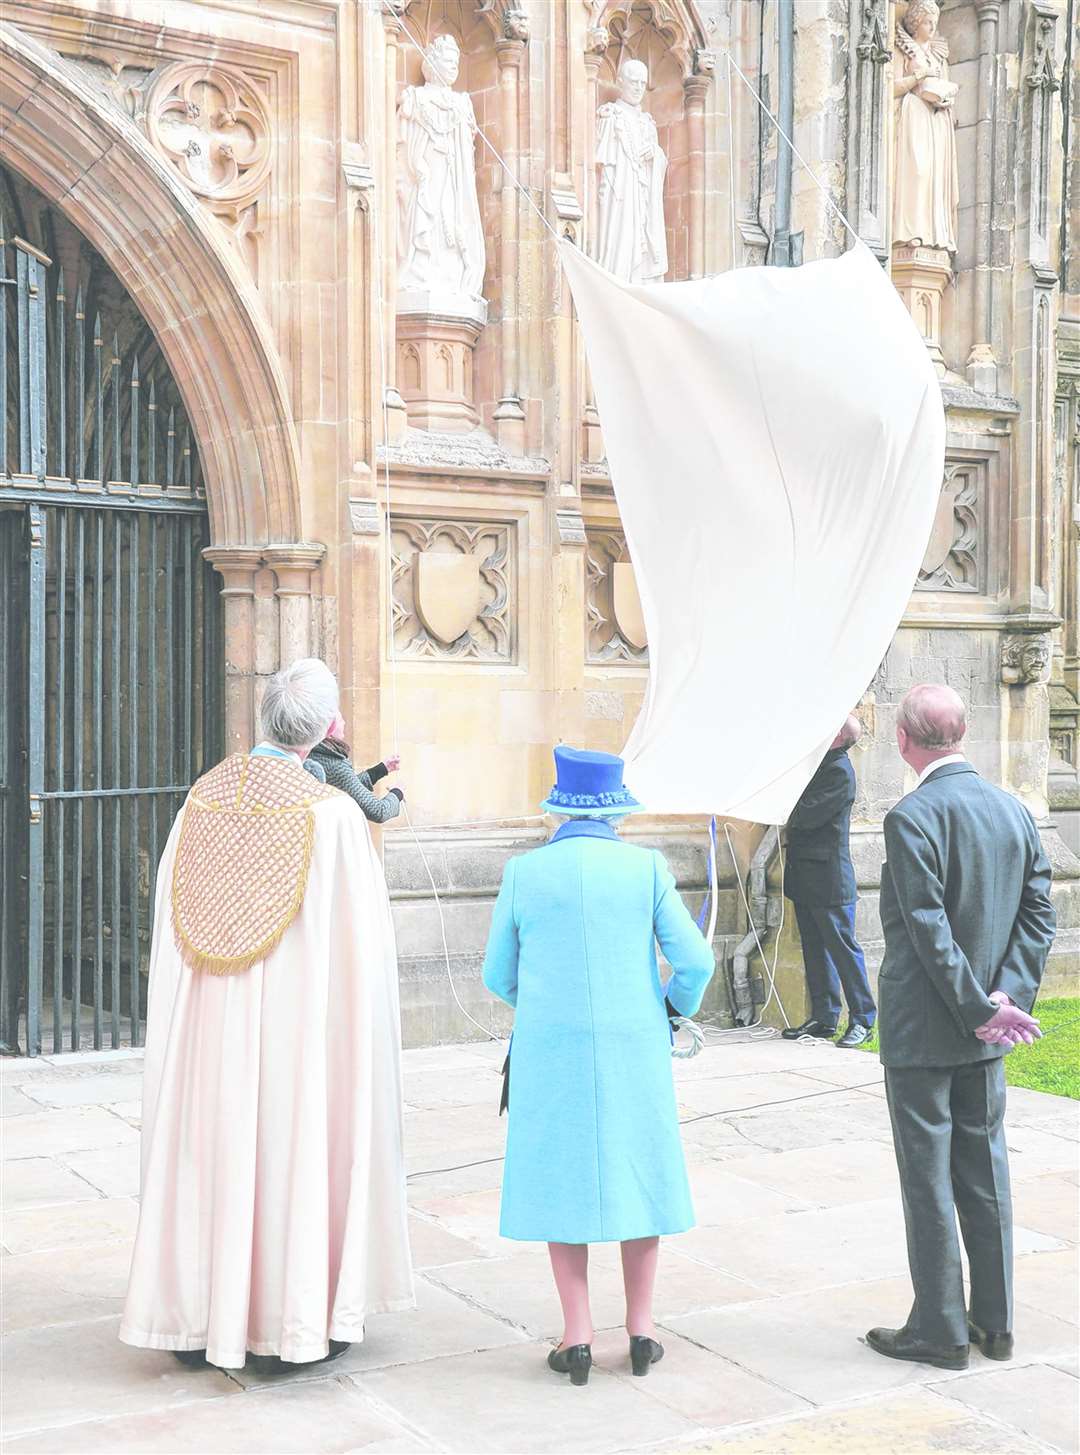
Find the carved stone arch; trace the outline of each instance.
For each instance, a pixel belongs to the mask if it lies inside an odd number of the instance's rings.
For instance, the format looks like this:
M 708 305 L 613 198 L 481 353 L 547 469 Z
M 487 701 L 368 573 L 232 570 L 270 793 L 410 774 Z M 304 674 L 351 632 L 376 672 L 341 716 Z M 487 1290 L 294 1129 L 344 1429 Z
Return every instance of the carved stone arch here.
M 0 25 L 0 124 L 7 162 L 75 224 L 126 286 L 155 335 L 182 396 L 197 440 L 206 483 L 211 535 L 214 546 L 254 546 L 302 540 L 298 448 L 284 375 L 255 287 L 199 205 L 128 118 L 114 109 L 63 59 L 11 25 Z
M 629 58 L 642 59 L 653 69 L 660 54 L 668 56 L 677 64 L 682 78 L 692 76 L 699 67 L 699 57 L 709 52 L 705 28 L 692 0 L 584 0 L 589 10 L 591 31 L 607 30 L 608 36 L 607 54 L 612 81 L 622 60 Z

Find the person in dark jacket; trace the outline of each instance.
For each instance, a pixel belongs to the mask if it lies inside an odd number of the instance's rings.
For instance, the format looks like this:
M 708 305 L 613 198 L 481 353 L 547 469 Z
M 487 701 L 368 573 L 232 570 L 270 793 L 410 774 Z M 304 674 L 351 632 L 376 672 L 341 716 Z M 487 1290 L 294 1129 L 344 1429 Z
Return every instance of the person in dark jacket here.
M 871 1328 L 865 1340 L 879 1355 L 949 1369 L 966 1369 L 972 1342 L 990 1359 L 1007 1360 L 1013 1355 L 1013 1234 L 1008 1157 L 1004 1126 L 1006 1091 L 1003 1057 L 1015 1044 L 1031 1044 L 1041 1033 L 1031 1014 L 1055 935 L 1050 865 L 1032 816 L 1017 797 L 983 780 L 964 755 L 965 705 L 952 688 L 928 684 L 914 687 L 900 704 L 896 730 L 900 756 L 918 776 L 918 784 L 885 816 L 880 908 L 885 950 L 880 976 L 880 1053 L 900 1179 L 914 1302 L 903 1328 Z M 968 1254 L 970 1294 L 967 1300 L 956 1222 Z
M 326 738 L 312 749 L 305 761 L 305 768 L 322 781 L 348 794 L 360 807 L 369 821 L 382 824 L 398 816 L 404 799 L 403 789 L 392 787 L 384 796 L 374 793 L 374 786 L 400 766 L 400 758 L 395 755 L 359 773 L 353 767 L 350 760 L 350 747 L 344 739 L 345 725 L 339 713 Z
M 809 1020 L 782 1033 L 786 1039 L 834 1037 L 841 1009 L 841 988 L 849 1011 L 849 1024 L 837 1044 L 841 1048 L 857 1047 L 868 1039 L 877 1014 L 862 952 L 855 935 L 856 886 L 849 846 L 850 817 L 855 795 L 855 774 L 847 753 L 862 732 L 857 717 L 849 715 L 787 821 L 787 859 L 784 892 L 793 902 L 800 933 L 811 1008 Z

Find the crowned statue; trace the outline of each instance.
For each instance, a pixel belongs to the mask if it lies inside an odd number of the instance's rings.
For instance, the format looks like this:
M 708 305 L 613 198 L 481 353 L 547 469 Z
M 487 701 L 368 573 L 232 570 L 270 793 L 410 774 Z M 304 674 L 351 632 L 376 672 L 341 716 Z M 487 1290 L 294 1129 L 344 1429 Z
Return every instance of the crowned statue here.
M 435 294 L 443 299 L 480 300 L 485 267 L 485 246 L 477 195 L 474 149 L 477 125 L 470 95 L 452 89 L 460 71 L 460 50 L 452 34 L 441 34 L 428 46 L 423 64 L 424 85 L 405 87 L 398 110 L 399 292 L 404 295 Z
M 894 94 L 897 104 L 892 233 L 894 244 L 906 244 L 955 252 L 957 247 L 958 176 L 954 110 L 958 86 L 948 78 L 948 42 L 937 33 L 941 7 L 932 0 L 911 0 L 896 31 L 897 58 L 894 64 Z
M 642 61 L 629 59 L 622 63 L 618 75 L 619 98 L 599 107 L 596 151 L 598 219 L 596 261 L 619 279 L 637 284 L 662 281 L 668 269 L 663 193 L 668 160 L 659 143 L 655 121 L 642 107 L 649 71 Z

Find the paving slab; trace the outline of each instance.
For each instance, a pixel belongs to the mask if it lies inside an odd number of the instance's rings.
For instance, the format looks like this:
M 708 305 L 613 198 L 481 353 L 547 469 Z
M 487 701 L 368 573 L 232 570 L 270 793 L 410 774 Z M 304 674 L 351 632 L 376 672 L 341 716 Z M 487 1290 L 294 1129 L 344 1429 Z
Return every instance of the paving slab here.
M 649 1371 L 646 1393 L 705 1428 L 754 1422 L 812 1408 L 806 1400 L 743 1369 L 711 1351 L 669 1332 L 664 1332 L 665 1357 Z M 625 1332 L 621 1328 L 598 1333 L 593 1344 L 594 1363 L 620 1379 L 633 1380 Z
M 243 1452 L 263 1452 L 267 1455 L 327 1455 L 331 1452 L 362 1452 L 366 1455 L 409 1455 L 435 1448 L 375 1407 L 350 1380 L 330 1379 L 297 1387 L 248 1391 L 234 1397 L 208 1399 L 185 1409 L 181 1420 L 175 1409 L 157 1410 L 39 1432 L 9 1441 L 2 1447 L 5 1455 L 35 1452 L 118 1455 L 122 1452 L 192 1452 L 196 1455 L 239 1455 Z
M 500 1237 L 499 1230 L 500 1191 L 496 1188 L 481 1192 L 466 1193 L 459 1196 L 419 1198 L 414 1200 L 414 1207 L 425 1216 L 455 1236 L 473 1244 L 488 1254 L 508 1257 L 525 1245 Z
M 764 1151 L 785 1151 L 799 1148 L 828 1147 L 834 1144 L 867 1139 L 885 1142 L 890 1145 L 892 1141 L 887 1109 L 883 1101 L 841 1088 L 840 1094 L 801 1102 L 795 1108 L 781 1106 L 737 1114 L 726 1119 L 746 1144 Z M 704 1122 L 686 1127 L 684 1135 L 693 1141 L 699 1140 Z
M 432 1280 L 527 1332 L 532 1337 L 558 1338 L 562 1331 L 562 1318 L 545 1247 L 525 1244 L 511 1257 L 459 1264 L 432 1271 Z M 727 1305 L 769 1296 L 766 1291 L 681 1256 L 678 1251 L 683 1239 L 665 1240 L 658 1269 L 655 1306 L 658 1316 Z M 589 1282 L 591 1307 L 596 1328 L 622 1327 L 625 1319 L 625 1301 L 619 1253 L 616 1245 L 598 1245 L 590 1250 Z
M 132 1082 L 129 1074 L 106 1074 L 67 1076 L 57 1079 L 42 1079 L 27 1083 L 23 1088 L 23 1093 L 43 1106 L 51 1108 L 74 1106 L 103 1105 L 131 1099 Z
M 403 1078 L 404 1103 L 408 1107 L 425 1110 L 464 1106 L 497 1110 L 501 1091 L 502 1079 L 497 1066 L 477 1061 L 463 1068 L 446 1068 L 406 1071 Z
M 689 1436 L 695 1424 L 646 1392 L 647 1379 L 630 1384 L 598 1368 L 586 1388 L 574 1388 L 566 1377 L 556 1376 L 546 1367 L 547 1343 L 434 1360 L 426 1363 L 375 1372 L 356 1378 L 363 1392 L 376 1396 L 388 1410 L 407 1411 L 409 1419 L 449 1451 L 528 1455 L 533 1452 L 589 1452 L 594 1455 L 667 1439 L 674 1440 Z
M 840 1402 L 941 1378 L 941 1370 L 882 1358 L 861 1341 L 868 1328 L 881 1325 L 896 1327 L 903 1325 L 912 1302 L 908 1278 L 858 1282 L 831 1290 L 827 1298 L 815 1291 L 663 1320 L 665 1327 L 725 1357 L 746 1370 L 816 1404 Z
M 1035 1176 L 1041 1176 L 1053 1170 L 1080 1176 L 1080 1146 L 1071 1140 L 1030 1126 L 1013 1125 L 1006 1119 L 1006 1139 L 1009 1155 L 1011 1177 L 1014 1183 Z
M 113 1198 L 87 1202 L 69 1202 L 12 1214 L 4 1219 L 3 1242 L 12 1254 L 24 1253 L 133 1238 L 138 1220 L 138 1206 L 131 1198 Z
M 132 1248 L 132 1240 L 93 1243 L 35 1253 L 13 1254 L 3 1260 L 2 1322 L 4 1334 L 53 1324 L 70 1323 L 120 1314 L 126 1291 Z
M 1071 1243 L 1080 1242 L 1080 1201 L 1075 1184 L 1065 1175 L 1050 1173 L 1042 1176 L 1028 1178 L 1016 1183 L 1013 1189 L 1014 1218 L 1020 1224 Z
M 23 1087 L 17 1086 L 5 1085 L 0 1088 L 0 1116 L 6 1118 L 40 1112 L 40 1104 L 27 1095 Z
M 1080 1143 L 1080 1102 L 1023 1087 L 1009 1087 L 1007 1094 L 1007 1122 L 1011 1125 L 1032 1127 Z
M 456 1236 L 437 1223 L 412 1212 L 408 1220 L 410 1243 L 414 1268 L 420 1270 L 475 1260 L 484 1255 L 484 1250 L 471 1241 Z
M 799 1419 L 771 1424 L 756 1430 L 711 1438 L 693 1445 L 667 1447 L 672 1451 L 693 1452 L 697 1455 L 805 1455 L 911 1455 L 942 1455 L 942 1451 L 963 1455 L 1033 1455 L 1045 1447 L 953 1403 L 928 1388 L 905 1391 L 839 1410 L 824 1411 Z
M 416 1279 L 417 1309 L 370 1317 L 363 1344 L 354 1345 L 334 1362 L 331 1371 L 335 1378 L 362 1371 L 400 1365 L 420 1367 L 442 1356 L 465 1354 L 526 1342 L 526 1334 L 484 1311 L 471 1306 L 422 1275 Z M 281 1386 L 281 1376 L 263 1377 L 249 1366 L 233 1375 L 245 1387 Z M 326 1377 L 329 1366 L 312 1365 L 308 1368 L 301 1367 L 286 1377 L 292 1384 Z
M 0 1149 L 0 1158 L 7 1160 L 37 1156 L 50 1156 L 114 1146 L 137 1141 L 139 1135 L 125 1120 L 100 1107 L 91 1106 L 50 1111 L 7 1119 Z
M 89 1420 L 132 1414 L 165 1406 L 178 1406 L 223 1395 L 239 1395 L 240 1385 L 215 1370 L 187 1370 L 170 1356 L 153 1351 L 134 1349 L 119 1342 L 117 1317 L 27 1330 L 6 1336 L 2 1343 L 5 1393 L 4 1426 L 7 1436 Z
M 63 1164 L 105 1195 L 111 1197 L 137 1197 L 140 1190 L 140 1148 L 138 1142 L 129 1142 L 117 1147 L 100 1149 L 93 1151 L 68 1154 L 61 1158 Z
M 29 1208 L 41 1207 L 63 1202 L 93 1200 L 101 1197 L 100 1191 L 57 1161 L 48 1157 L 28 1157 L 4 1163 L 3 1172 L 3 1205 L 5 1216 Z
M 1014 1269 L 1014 1293 L 1016 1301 L 1075 1325 L 1080 1325 L 1080 1264 L 1076 1247 L 1059 1251 L 1017 1257 Z
M 1072 1455 L 1080 1448 L 1080 1384 L 1074 1376 L 1050 1366 L 1040 1364 L 1026 1367 L 1015 1366 L 984 1370 L 941 1390 L 949 1397 L 1059 1451 Z
M 900 1199 L 899 1182 L 893 1148 L 877 1141 L 857 1139 L 832 1146 L 824 1155 L 819 1148 L 798 1148 L 789 1151 L 763 1154 L 725 1163 L 725 1170 L 730 1175 L 785 1194 L 802 1202 L 804 1206 L 831 1207 L 885 1198 Z
M 827 1092 L 823 1084 L 795 1071 L 764 1073 L 759 1072 L 696 1079 L 676 1084 L 676 1092 L 680 1118 L 703 1113 L 741 1110 L 763 1103 L 796 1103 L 807 1094 Z
M 746 1165 L 741 1162 L 718 1162 L 690 1157 L 687 1162 L 695 1215 L 699 1226 L 745 1218 L 749 1219 L 805 1209 L 810 1205 L 792 1187 L 785 1190 L 766 1185 L 763 1179 L 738 1171 Z

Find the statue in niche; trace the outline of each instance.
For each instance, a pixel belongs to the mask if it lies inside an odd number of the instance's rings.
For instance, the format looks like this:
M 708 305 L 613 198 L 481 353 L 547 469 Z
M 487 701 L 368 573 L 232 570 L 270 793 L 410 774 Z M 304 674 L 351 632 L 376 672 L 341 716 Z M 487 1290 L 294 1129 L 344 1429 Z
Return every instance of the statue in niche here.
M 619 98 L 598 108 L 596 156 L 598 175 L 597 211 L 598 217 L 596 261 L 619 279 L 634 283 L 662 282 L 668 268 L 663 192 L 668 160 L 659 143 L 655 121 L 642 107 L 649 74 L 644 62 L 630 58 L 621 64 L 617 79 Z
M 955 252 L 957 247 L 958 173 L 953 108 L 959 87 L 948 78 L 948 43 L 938 33 L 940 6 L 933 0 L 911 0 L 896 32 L 897 59 L 894 63 L 894 95 L 897 101 L 895 169 L 893 203 L 893 244 L 911 244 Z
M 477 125 L 470 95 L 452 89 L 460 70 L 460 50 L 452 34 L 439 35 L 427 49 L 423 65 L 424 85 L 405 88 L 398 108 L 399 291 L 447 294 L 473 299 L 480 299 L 485 267 L 485 245 L 477 196 L 474 149 Z

